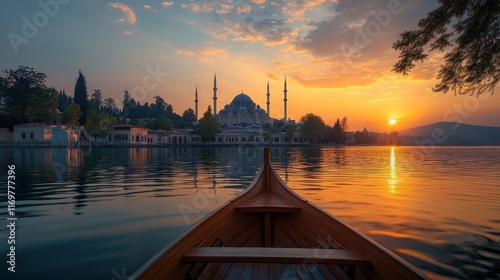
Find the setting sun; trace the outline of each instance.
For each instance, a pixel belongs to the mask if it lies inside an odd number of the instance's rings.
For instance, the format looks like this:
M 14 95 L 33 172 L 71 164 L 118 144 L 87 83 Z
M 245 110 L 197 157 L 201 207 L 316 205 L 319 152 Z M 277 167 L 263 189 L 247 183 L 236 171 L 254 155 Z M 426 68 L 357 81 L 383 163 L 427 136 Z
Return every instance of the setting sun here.
M 396 124 L 396 120 L 394 119 L 390 119 L 389 122 L 390 125 L 395 125 Z

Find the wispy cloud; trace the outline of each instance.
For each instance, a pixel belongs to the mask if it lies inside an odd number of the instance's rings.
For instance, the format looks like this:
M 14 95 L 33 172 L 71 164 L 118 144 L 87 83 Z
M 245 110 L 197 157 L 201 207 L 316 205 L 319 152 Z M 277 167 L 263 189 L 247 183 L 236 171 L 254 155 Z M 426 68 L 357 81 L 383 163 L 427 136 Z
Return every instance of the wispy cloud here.
M 148 10 L 151 10 L 151 6 L 149 5 L 144 5 L 143 7 Z
M 176 54 L 180 55 L 191 56 L 197 56 L 200 62 L 211 62 L 216 58 L 222 58 L 227 55 L 227 51 L 225 48 L 217 47 L 210 45 L 202 49 L 193 50 L 181 49 L 176 51 Z
M 161 5 L 164 7 L 169 7 L 173 5 L 174 3 L 175 2 L 171 2 L 165 1 L 164 3 L 163 1 Z
M 136 15 L 134 11 L 128 6 L 125 4 L 119 2 L 115 2 L 113 3 L 109 3 L 110 6 L 117 9 L 121 10 L 124 14 L 125 18 L 121 21 L 117 20 L 117 22 L 123 22 L 126 20 L 129 24 L 134 25 L 136 22 Z

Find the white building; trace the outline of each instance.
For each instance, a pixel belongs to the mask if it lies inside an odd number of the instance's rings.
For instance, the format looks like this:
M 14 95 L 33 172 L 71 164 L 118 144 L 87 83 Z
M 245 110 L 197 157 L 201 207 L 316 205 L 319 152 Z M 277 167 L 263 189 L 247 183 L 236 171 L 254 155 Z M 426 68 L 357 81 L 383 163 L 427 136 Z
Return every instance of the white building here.
M 41 123 L 28 123 L 26 124 L 14 125 L 14 141 L 20 144 L 50 144 L 52 136 L 52 131 L 55 126 Z

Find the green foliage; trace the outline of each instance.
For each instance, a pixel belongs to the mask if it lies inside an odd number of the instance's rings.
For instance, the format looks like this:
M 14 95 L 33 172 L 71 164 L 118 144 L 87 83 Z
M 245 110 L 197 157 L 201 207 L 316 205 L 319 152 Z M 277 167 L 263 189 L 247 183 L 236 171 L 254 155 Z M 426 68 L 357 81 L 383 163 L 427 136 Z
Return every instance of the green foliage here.
M 15 117 L 17 124 L 34 121 L 50 121 L 52 117 L 56 114 L 57 104 L 57 91 L 52 88 L 47 88 L 45 84 L 46 76 L 44 73 L 38 72 L 31 67 L 21 66 L 15 70 L 10 69 L 2 71 L 8 75 L 3 81 L 3 92 L 2 94 L 6 102 L 7 110 Z
M 319 116 L 312 113 L 309 113 L 301 117 L 301 122 L 302 124 L 300 128 L 300 132 L 302 136 L 308 138 L 310 143 L 317 143 L 323 140 L 325 134 L 326 126 L 322 118 Z
M 100 111 L 103 104 L 103 102 L 102 91 L 99 89 L 94 89 L 94 91 L 91 96 L 89 102 L 89 107 L 94 109 L 98 111 Z
M 103 111 L 108 114 L 114 116 L 116 115 L 118 110 L 117 107 L 115 100 L 112 98 L 107 98 L 105 99 L 104 100 L 104 107 Z
M 194 110 L 192 108 L 188 108 L 183 112 L 182 117 L 185 122 L 189 124 L 191 124 L 197 121 L 196 118 L 196 116 Z
M 427 60 L 430 52 L 435 51 L 446 52 L 445 56 L 437 77 L 440 81 L 432 90 L 445 93 L 450 90 L 460 94 L 474 94 L 479 95 L 487 90 L 493 93 L 494 89 L 500 78 L 500 1 L 496 0 L 474 1 L 462 0 L 450 1 L 440 0 L 437 8 L 427 14 L 425 18 L 419 21 L 417 30 L 406 31 L 400 35 L 400 39 L 393 44 L 393 48 L 400 51 L 399 59 L 392 70 L 398 73 L 408 74 L 415 66 L 415 62 Z
M 74 102 L 80 106 L 80 110 L 82 111 L 82 116 L 80 120 L 80 124 L 82 124 L 86 123 L 87 114 L 88 106 L 88 96 L 87 91 L 86 80 L 84 76 L 80 70 L 75 84 L 74 95 Z
M 295 133 L 297 129 L 298 128 L 294 125 L 286 125 L 286 138 L 288 143 L 289 143 L 293 140 Z
M 213 117 L 212 113 L 211 106 L 208 106 L 208 108 L 204 115 L 200 120 L 198 124 L 194 127 L 194 133 L 200 135 L 202 139 L 203 142 L 206 142 L 213 141 L 216 134 L 220 132 L 220 125 L 217 120 Z
M 66 95 L 65 91 L 63 90 L 64 91 L 59 91 L 57 99 L 58 105 L 58 109 L 60 112 L 64 112 L 73 101 L 73 98 Z
M 343 138 L 343 131 L 342 126 L 339 119 L 337 119 L 332 129 L 333 135 L 333 142 L 338 144 L 340 143 L 344 143 Z
M 150 129 L 157 130 L 159 129 L 164 130 L 172 130 L 174 126 L 171 120 L 170 120 L 164 116 L 159 117 L 161 118 L 151 119 L 147 119 L 145 122 L 144 126 Z
M 269 123 L 265 123 L 263 128 L 264 140 L 269 143 L 271 143 L 273 140 L 275 128 L 273 124 Z
M 84 128 L 85 133 L 93 137 L 98 138 L 103 138 L 112 131 L 113 127 L 116 125 L 116 120 L 109 115 L 105 113 L 99 112 L 91 108 L 88 112 L 87 119 Z
M 73 102 L 72 102 L 66 110 L 63 115 L 63 122 L 72 126 L 74 126 L 78 124 L 82 115 L 82 113 L 79 105 Z

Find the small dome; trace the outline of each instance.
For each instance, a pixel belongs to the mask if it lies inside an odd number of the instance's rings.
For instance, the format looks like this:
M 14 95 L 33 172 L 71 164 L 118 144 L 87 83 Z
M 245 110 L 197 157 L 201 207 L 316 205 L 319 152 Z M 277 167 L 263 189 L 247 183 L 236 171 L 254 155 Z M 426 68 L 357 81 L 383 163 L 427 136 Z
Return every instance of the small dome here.
M 266 111 L 262 108 L 258 108 L 257 112 L 258 111 L 260 113 L 266 113 Z
M 225 109 L 223 109 L 219 111 L 219 115 L 221 113 L 227 113 L 227 110 Z
M 238 112 L 248 112 L 248 109 L 245 107 L 240 107 L 238 110 Z

